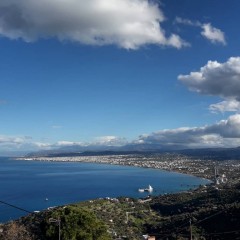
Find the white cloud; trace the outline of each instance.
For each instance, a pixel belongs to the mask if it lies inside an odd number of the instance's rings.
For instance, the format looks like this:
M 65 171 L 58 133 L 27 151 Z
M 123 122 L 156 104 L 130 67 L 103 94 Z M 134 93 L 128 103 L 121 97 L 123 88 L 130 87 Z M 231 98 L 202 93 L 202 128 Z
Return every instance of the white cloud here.
M 18 137 L 4 136 L 0 136 L 0 143 L 1 145 L 5 144 L 18 145 L 24 143 L 26 141 L 25 137 Z
M 179 75 L 178 78 L 181 82 L 187 86 L 191 90 L 203 94 L 222 97 L 224 101 L 215 104 L 211 104 L 209 108 L 211 112 L 222 112 L 222 113 L 227 111 L 232 112 L 238 112 L 240 109 L 240 57 L 230 57 L 226 62 L 222 63 L 215 61 L 209 61 L 205 66 L 201 67 L 199 71 L 191 72 L 187 75 Z
M 215 113 L 220 112 L 222 113 L 227 112 L 238 112 L 240 109 L 240 102 L 236 100 L 227 100 L 220 102 L 221 103 L 211 104 L 209 108 L 211 112 Z
M 148 0 L 50 0 L 43 0 L 39 1 L 27 0 L 1 0 L 0 5 L 0 34 L 9 38 L 14 39 L 22 38 L 26 41 L 33 41 L 39 38 L 46 38 L 55 37 L 61 40 L 69 40 L 90 45 L 106 45 L 113 44 L 126 49 L 136 49 L 145 44 L 155 44 L 180 48 L 187 45 L 179 36 L 175 35 L 166 36 L 164 31 L 160 25 L 165 19 L 164 15 L 158 5 Z
M 201 27 L 202 25 L 201 23 L 197 21 L 193 21 L 189 19 L 184 19 L 180 17 L 176 17 L 175 22 L 175 23 L 187 25 L 192 26 L 197 26 Z
M 236 114 L 231 116 L 226 120 L 222 120 L 219 122 L 210 126 L 206 127 L 206 131 L 212 133 L 219 134 L 221 137 L 226 138 L 240 138 L 240 114 Z
M 91 148 L 91 146 L 121 146 L 127 143 L 126 139 L 114 136 L 101 136 L 103 137 L 99 137 L 95 138 L 95 140 L 91 142 L 86 142 L 68 141 L 63 140 L 55 143 L 39 143 L 41 142 L 34 143 L 37 147 L 42 148 L 52 148 L 67 147 L 76 146 L 83 147 L 87 147 Z
M 79 149 L 86 150 L 97 150 L 104 149 L 104 147 L 115 146 L 121 146 L 127 144 L 126 138 L 122 138 L 114 136 L 105 136 L 96 138 L 95 140 L 91 142 L 87 142 L 69 141 L 64 140 L 53 143 L 52 143 L 45 141 L 35 141 L 32 137 L 26 136 L 6 136 L 0 135 L 0 152 L 3 151 L 15 151 L 16 149 L 26 151 L 27 151 L 50 150 L 67 147 L 79 147 Z
M 202 29 L 201 34 L 204 37 L 208 40 L 213 43 L 219 43 L 225 45 L 226 45 L 226 41 L 224 32 L 217 28 L 213 27 L 211 23 L 202 23 L 198 21 L 193 21 L 189 19 L 184 19 L 176 16 L 175 23 L 182 24 L 195 27 L 199 27 Z
M 38 142 L 30 141 L 22 147 L 28 147 L 29 149 L 40 150 L 44 150 L 49 149 L 47 150 L 56 149 L 60 147 L 77 146 L 84 146 L 84 144 L 80 142 L 66 141 L 59 141 L 55 143 L 43 142 Z
M 48 143 L 38 142 L 34 142 L 33 145 L 35 145 L 37 148 L 44 149 L 52 148 L 52 145 Z
M 179 75 L 178 78 L 183 83 L 191 90 L 203 94 L 219 96 L 225 98 L 229 98 L 234 99 L 238 101 L 240 100 L 240 57 L 230 57 L 226 63 L 220 63 L 216 61 L 209 61 L 205 66 L 201 67 L 198 72 L 192 72 L 187 75 Z
M 140 136 L 138 140 L 139 143 L 152 144 L 158 144 L 163 147 L 182 148 L 189 148 L 212 147 L 234 147 L 239 146 L 240 142 L 240 114 L 235 115 L 231 116 L 226 120 L 222 120 L 215 124 L 209 126 L 190 128 L 183 128 L 162 130 L 151 134 Z
M 168 45 L 174 46 L 175 47 L 179 49 L 183 47 L 183 46 L 188 47 L 191 45 L 189 43 L 182 40 L 178 35 L 174 34 L 173 34 L 169 37 L 168 41 Z
M 203 31 L 201 32 L 202 36 L 203 36 L 209 40 L 213 43 L 220 43 L 224 45 L 226 44 L 225 35 L 224 37 L 224 32 L 221 31 L 221 30 L 214 27 L 209 23 L 205 24 L 203 24 L 202 27 Z
M 8 151 L 23 150 L 24 148 L 24 146 L 26 146 L 30 140 L 30 138 L 29 137 L 21 136 L 10 136 L 0 135 L 0 151 Z
M 104 136 L 96 138 L 96 140 L 95 144 L 98 145 L 115 146 L 121 146 L 126 144 L 127 142 L 125 138 L 123 138 L 115 136 Z
M 26 150 L 30 151 L 48 149 L 55 149 L 63 147 L 79 147 L 79 149 L 86 150 L 106 149 L 106 147 L 115 146 L 122 146 L 130 144 L 145 144 L 152 145 L 154 148 L 157 145 L 163 149 L 168 148 L 173 149 L 215 147 L 236 147 L 240 145 L 240 114 L 235 114 L 224 120 L 222 120 L 214 124 L 200 127 L 185 127 L 174 129 L 168 129 L 162 130 L 148 134 L 141 135 L 139 138 L 132 142 L 127 142 L 126 139 L 113 136 L 105 136 L 97 138 L 95 141 L 89 143 L 69 141 L 60 141 L 56 143 L 36 142 L 28 137 L 14 137 L 0 136 L 0 151 L 13 150 Z
M 85 144 L 81 142 L 66 141 L 58 141 L 57 143 L 52 145 L 53 146 L 63 147 L 64 146 L 85 146 Z

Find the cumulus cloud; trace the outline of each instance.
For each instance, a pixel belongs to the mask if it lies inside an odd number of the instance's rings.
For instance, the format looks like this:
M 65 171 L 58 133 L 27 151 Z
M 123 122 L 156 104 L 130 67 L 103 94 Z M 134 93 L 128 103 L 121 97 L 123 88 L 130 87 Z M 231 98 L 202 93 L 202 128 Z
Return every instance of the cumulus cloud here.
M 240 114 L 236 114 L 231 116 L 226 120 L 222 120 L 219 122 L 210 126 L 206 127 L 205 126 L 206 132 L 211 133 L 219 134 L 221 137 L 226 138 L 240 138 Z
M 214 113 L 215 113 L 222 112 L 220 113 L 229 112 L 238 112 L 240 109 L 240 102 L 236 100 L 226 100 L 215 104 L 211 104 L 209 108 L 210 111 Z
M 240 114 L 236 114 L 231 116 L 226 120 L 222 120 L 212 125 L 202 127 L 188 128 L 183 128 L 162 130 L 151 134 L 139 136 L 138 143 L 153 144 L 158 144 L 162 146 L 162 147 L 187 148 L 215 147 L 234 147 L 239 146 L 240 142 Z
M 209 40 L 213 43 L 220 43 L 224 45 L 226 44 L 226 42 L 224 34 L 221 30 L 214 27 L 209 23 L 205 24 L 203 24 L 202 27 L 203 31 L 201 32 L 202 36 L 203 36 Z
M 23 147 L 29 144 L 27 143 L 31 140 L 30 139 L 29 137 L 21 136 L 10 136 L 0 135 L 0 151 L 9 151 L 22 150 L 25 148 Z
M 180 17 L 176 17 L 175 19 L 175 23 L 187 25 L 192 26 L 197 26 L 201 27 L 203 25 L 198 21 L 193 21 L 189 19 L 185 19 Z
M 186 75 L 179 75 L 178 78 L 181 82 L 187 86 L 191 90 L 203 94 L 215 96 L 219 96 L 225 100 L 215 104 L 211 104 L 209 108 L 211 112 L 224 112 L 229 111 L 236 112 L 240 110 L 240 57 L 230 57 L 226 62 L 222 63 L 215 61 L 208 61 L 205 66 L 201 67 L 199 71 L 191 72 Z
M 220 63 L 216 61 L 209 61 L 205 66 L 201 67 L 199 71 L 195 72 L 191 72 L 190 74 L 186 75 L 179 75 L 178 78 L 183 83 L 191 90 L 203 94 L 219 96 L 225 98 L 229 98 L 236 99 L 238 102 L 240 99 L 240 94 L 239 96 L 240 88 L 240 57 L 231 57 L 224 63 Z
M 0 34 L 9 38 L 14 39 L 20 38 L 29 42 L 42 38 L 46 38 L 55 37 L 61 40 L 69 40 L 90 45 L 105 45 L 114 44 L 120 47 L 128 49 L 136 49 L 145 44 L 155 44 L 180 48 L 187 45 L 179 36 L 174 34 L 166 36 L 164 31 L 160 25 L 165 19 L 164 15 L 158 5 L 148 0 L 50 0 L 33 1 L 31 0 L 1 0 L 0 5 Z
M 28 137 L 14 137 L 0 136 L 0 150 L 11 150 L 15 149 L 22 150 L 46 150 L 57 149 L 63 147 L 78 147 L 83 150 L 96 150 L 107 149 L 107 147 L 118 146 L 126 146 L 134 144 L 147 144 L 147 145 L 164 149 L 174 149 L 214 147 L 238 147 L 240 144 L 240 114 L 235 114 L 226 119 L 220 121 L 214 124 L 200 127 L 185 127 L 174 129 L 167 129 L 139 136 L 139 138 L 131 142 L 127 142 L 126 139 L 113 136 L 105 136 L 97 138 L 92 142 L 88 143 L 84 142 L 64 141 L 60 141 L 55 143 L 37 142 Z
M 202 29 L 201 34 L 202 36 L 208 40 L 213 43 L 219 43 L 225 45 L 226 45 L 226 41 L 224 32 L 221 30 L 217 28 L 213 27 L 211 23 L 202 23 L 198 21 L 193 21 L 188 19 L 184 19 L 176 16 L 175 23 L 182 24 L 195 27 L 198 27 Z
M 0 136 L 0 144 L 11 144 L 15 145 L 22 144 L 24 141 L 25 143 L 26 138 L 24 137 L 18 137 L 4 136 Z
M 52 144 L 40 142 L 34 142 L 33 145 L 40 149 L 47 149 L 52 148 Z
M 98 145 L 115 146 L 121 146 L 126 144 L 127 142 L 125 138 L 123 138 L 115 136 L 104 136 L 96 138 L 96 140 L 95 144 Z
M 53 146 L 61 147 L 66 146 L 84 146 L 85 144 L 81 142 L 66 141 L 58 141 L 57 143 L 52 145 Z
M 28 147 L 29 149 L 38 150 L 50 150 L 57 149 L 63 147 L 81 146 L 85 146 L 84 145 L 82 142 L 64 141 L 60 141 L 53 143 L 46 142 L 30 141 L 32 142 L 28 142 L 28 144 L 23 147 Z
M 98 147 L 117 146 L 121 146 L 126 144 L 127 142 L 125 138 L 123 138 L 115 136 L 101 136 L 103 137 L 98 137 L 93 140 L 95 141 L 89 142 L 84 142 L 72 141 L 68 141 L 64 140 L 53 143 L 39 142 L 32 142 L 32 146 L 33 145 L 39 149 L 55 149 L 65 147 L 77 147 L 85 149 L 91 149 L 91 147 L 96 148 L 94 147 Z

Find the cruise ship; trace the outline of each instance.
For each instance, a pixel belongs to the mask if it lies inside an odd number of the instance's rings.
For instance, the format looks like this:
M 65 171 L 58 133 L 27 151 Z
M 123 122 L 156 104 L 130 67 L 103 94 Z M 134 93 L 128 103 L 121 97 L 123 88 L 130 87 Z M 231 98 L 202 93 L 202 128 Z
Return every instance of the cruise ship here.
M 152 192 L 153 191 L 153 187 L 150 185 L 149 184 L 148 188 L 143 189 L 141 188 L 137 190 L 140 192 Z

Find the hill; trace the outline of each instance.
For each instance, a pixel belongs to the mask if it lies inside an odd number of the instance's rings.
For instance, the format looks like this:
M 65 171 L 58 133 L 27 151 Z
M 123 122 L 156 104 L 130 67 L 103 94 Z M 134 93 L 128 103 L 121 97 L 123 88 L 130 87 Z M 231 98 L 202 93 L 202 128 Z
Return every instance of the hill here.
M 240 160 L 240 147 L 234 148 L 212 148 L 192 149 L 170 150 L 161 150 L 152 148 L 152 149 L 148 148 L 142 149 L 126 149 L 123 147 L 116 149 L 112 148 L 111 150 L 95 150 L 81 151 L 78 149 L 79 151 L 75 148 L 70 151 L 70 150 L 63 149 L 43 151 L 30 153 L 25 156 L 28 157 L 50 157 L 85 156 L 92 156 L 115 155 L 123 155 L 138 154 L 142 155 L 163 154 L 169 153 L 174 154 L 181 154 L 193 158 L 208 159 L 221 161 L 222 160 Z
M 139 240 L 144 235 L 154 236 L 158 240 L 181 240 L 186 240 L 190 238 L 190 233 L 194 239 L 216 239 L 220 240 L 229 239 L 240 239 L 240 184 L 233 187 L 222 187 L 220 191 L 211 186 L 207 187 L 202 187 L 196 190 L 175 194 L 171 194 L 139 200 L 125 197 L 101 199 L 78 203 L 67 206 L 62 206 L 35 214 L 31 214 L 16 221 L 1 226 L 0 239 L 12 239 L 17 234 L 18 239 L 23 240 L 31 240 L 58 239 L 59 229 L 57 224 L 48 220 L 53 219 L 61 221 L 60 229 L 61 239 L 82 240 L 95 240 L 124 239 Z

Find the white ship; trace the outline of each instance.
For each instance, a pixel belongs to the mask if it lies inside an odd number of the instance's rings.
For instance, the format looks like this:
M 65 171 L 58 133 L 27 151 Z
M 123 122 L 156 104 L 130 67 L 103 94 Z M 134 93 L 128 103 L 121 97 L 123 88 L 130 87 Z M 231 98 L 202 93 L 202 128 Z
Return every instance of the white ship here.
M 147 190 L 148 192 L 152 192 L 153 190 L 152 186 L 150 184 Z
M 140 192 L 152 192 L 153 191 L 153 187 L 150 185 L 149 184 L 148 188 L 143 189 L 141 188 L 137 190 Z

